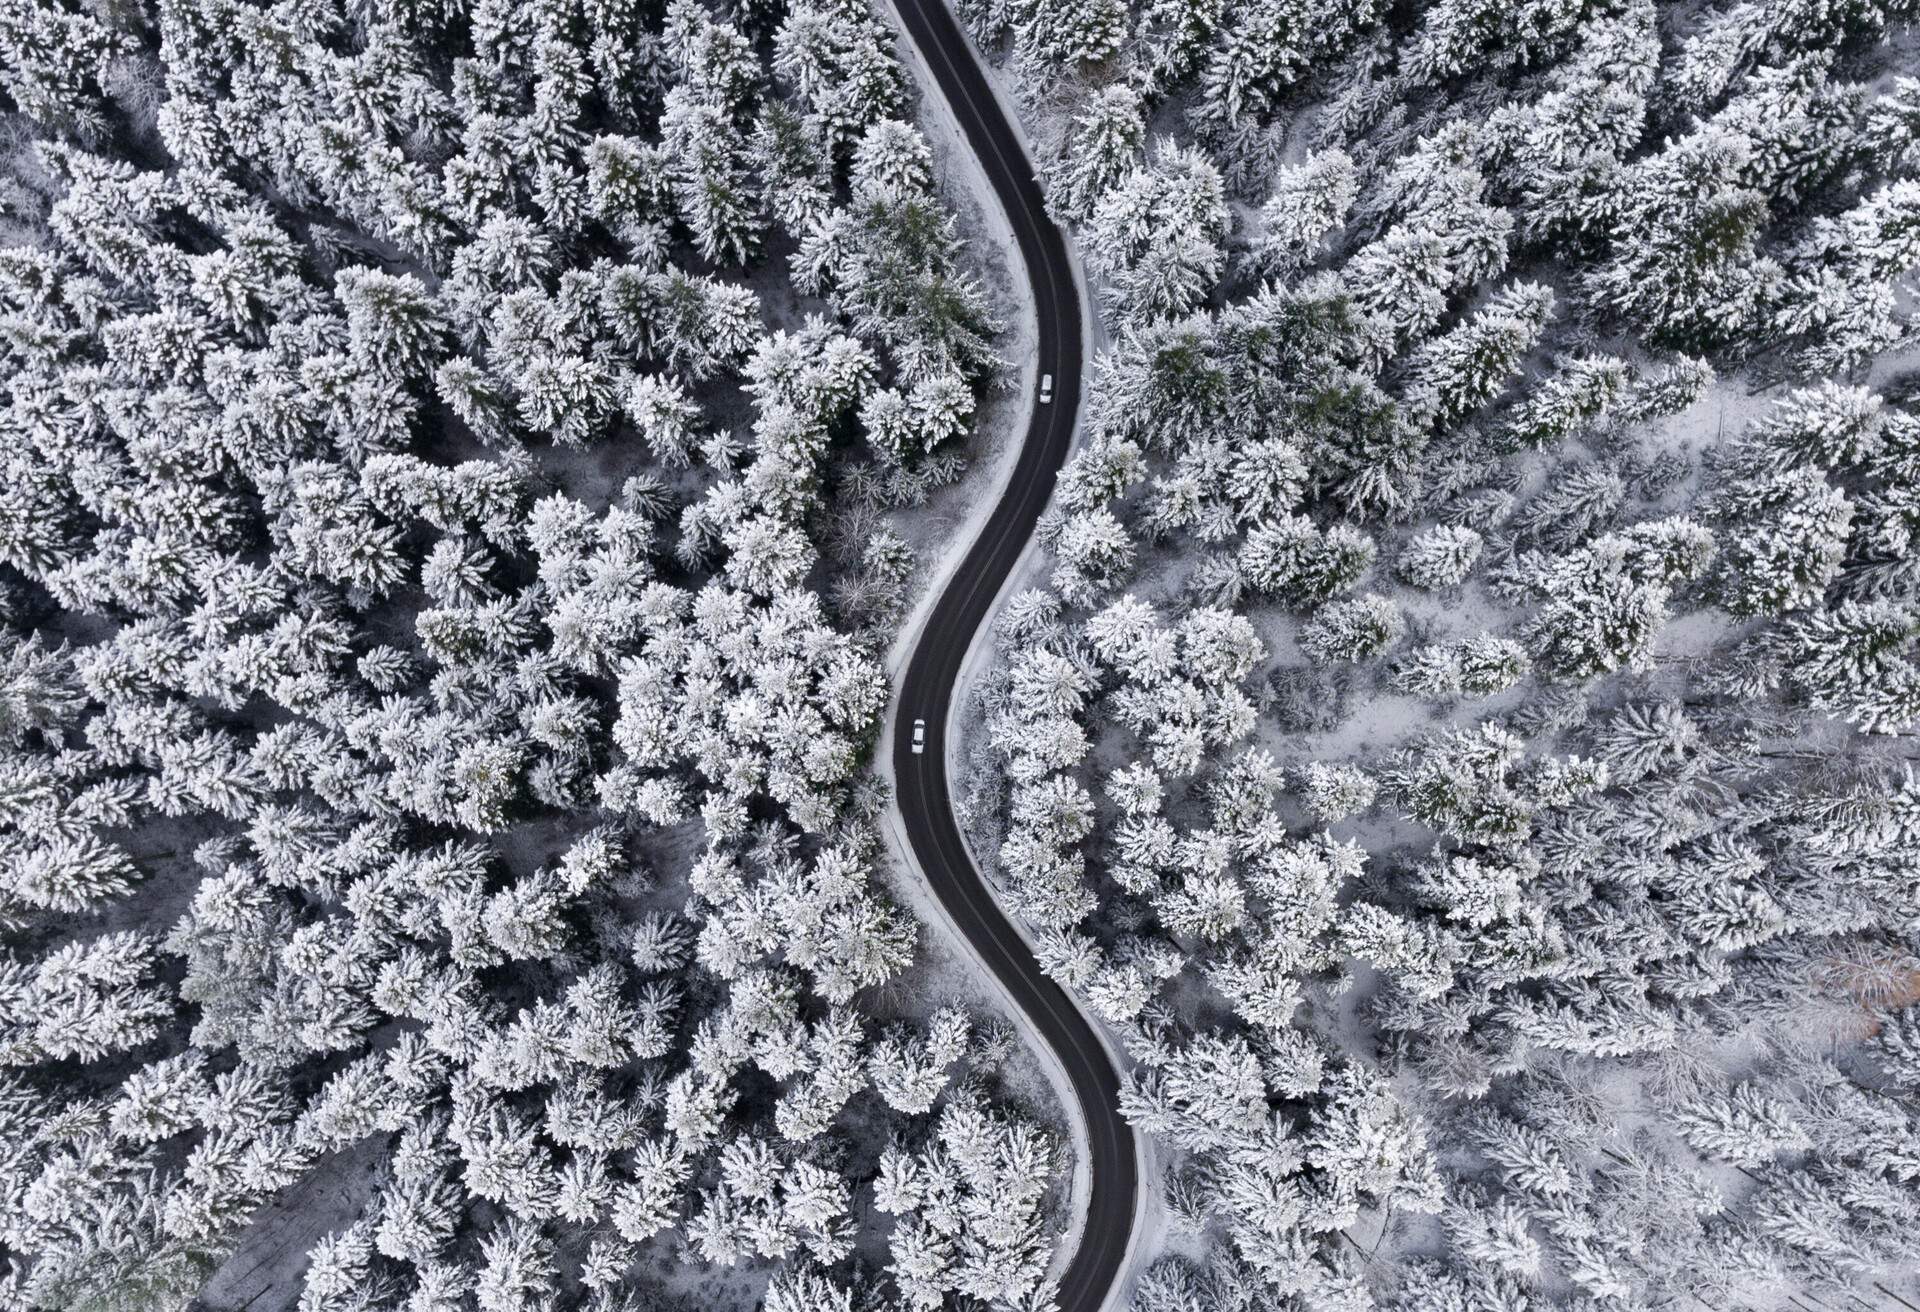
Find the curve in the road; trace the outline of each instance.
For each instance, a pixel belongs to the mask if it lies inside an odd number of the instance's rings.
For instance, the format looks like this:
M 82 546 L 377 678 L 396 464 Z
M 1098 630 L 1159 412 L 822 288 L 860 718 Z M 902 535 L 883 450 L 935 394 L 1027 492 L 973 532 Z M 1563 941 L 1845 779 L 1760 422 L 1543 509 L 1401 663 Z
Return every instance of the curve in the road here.
M 894 766 L 899 807 L 916 861 L 947 913 L 1054 1051 L 1086 1123 L 1091 1187 L 1083 1235 L 1059 1284 L 1059 1312 L 1098 1312 L 1116 1283 L 1127 1252 L 1139 1185 L 1134 1133 L 1117 1112 L 1118 1071 L 1089 1021 L 1056 983 L 1042 973 L 1021 935 L 1000 911 L 970 858 L 953 813 L 946 769 L 945 730 L 963 659 L 1050 500 L 1056 474 L 1067 458 L 1078 408 L 1084 347 L 1080 302 L 1064 237 L 1048 217 L 1016 129 L 1003 113 L 946 0 L 894 0 L 908 36 L 919 49 L 1008 218 L 1033 291 L 1038 331 L 1038 370 L 1056 380 L 1053 401 L 1033 406 L 1029 430 L 1001 499 L 936 603 L 907 664 L 901 688 Z M 927 722 L 925 752 L 913 754 L 908 726 L 917 718 Z

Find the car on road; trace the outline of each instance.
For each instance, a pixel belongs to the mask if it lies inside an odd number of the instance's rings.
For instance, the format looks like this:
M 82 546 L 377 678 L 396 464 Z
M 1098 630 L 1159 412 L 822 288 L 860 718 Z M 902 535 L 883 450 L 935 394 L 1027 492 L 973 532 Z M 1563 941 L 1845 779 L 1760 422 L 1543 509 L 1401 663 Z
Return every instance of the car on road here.
M 1053 376 L 1050 372 L 1041 376 L 1038 399 L 1041 404 L 1050 404 L 1053 397 Z
M 911 749 L 914 754 L 922 754 L 924 750 L 926 733 L 926 727 L 924 719 L 915 719 L 912 732 Z

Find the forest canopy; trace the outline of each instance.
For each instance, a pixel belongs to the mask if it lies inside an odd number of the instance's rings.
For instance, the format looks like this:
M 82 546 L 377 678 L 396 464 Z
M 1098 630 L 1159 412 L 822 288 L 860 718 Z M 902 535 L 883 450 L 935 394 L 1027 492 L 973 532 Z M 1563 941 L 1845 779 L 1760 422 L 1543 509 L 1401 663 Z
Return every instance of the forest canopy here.
M 887 658 L 930 563 L 990 478 L 968 480 L 1021 338 L 934 103 L 911 86 L 889 14 L 865 1 L 0 0 L 0 1305 L 18 1309 L 589 1312 L 1045 1312 L 1068 1224 L 1070 1144 L 1015 1030 L 953 992 L 886 839 Z M 1920 384 L 1911 307 L 1920 252 L 1920 72 L 1905 0 L 1138 0 L 959 0 L 959 12 L 1022 117 L 1049 209 L 1072 237 L 1098 319 L 1076 444 L 963 719 L 969 837 L 1037 958 L 1124 1055 L 1118 1110 L 1152 1145 L 1153 1220 L 1121 1292 L 1135 1312 L 1400 1312 L 1920 1304 L 1920 783 Z
M 871 750 L 890 691 L 882 663 L 917 566 L 895 519 L 959 476 L 999 332 L 918 128 L 891 32 L 861 0 L 715 10 L 696 4 L 59 3 L 0 4 L 0 89 L 8 140 L 0 201 L 0 760 L 0 1302 L 14 1308 L 184 1308 L 262 1218 L 285 1249 L 236 1300 L 314 1311 L 668 1307 L 709 1272 L 740 1268 L 745 1297 L 798 1310 L 882 1298 L 930 1308 L 957 1296 L 1025 1307 L 1044 1275 L 1058 1218 L 1059 1144 L 1000 1086 L 1014 1043 L 997 1020 L 887 1000 L 914 960 L 920 926 L 889 894 Z M 331 1230 L 301 1216 L 319 1180 L 350 1202 Z
M 971 750 L 973 832 L 1038 941 L 1041 964 L 1122 1038 L 1130 1063 L 1120 1107 L 1164 1161 L 1165 1234 L 1132 1290 L 1133 1311 L 1903 1306 L 1916 1302 L 1920 953 L 1912 744 L 1920 701 L 1913 281 L 1920 256 L 1912 7 L 1899 3 L 1295 3 L 1291 0 L 961 0 L 959 9 L 1022 105 L 1054 215 L 1077 236 L 1108 339 L 1092 366 L 1085 428 L 1042 530 L 1046 556 L 999 619 L 1000 663 L 980 687 Z

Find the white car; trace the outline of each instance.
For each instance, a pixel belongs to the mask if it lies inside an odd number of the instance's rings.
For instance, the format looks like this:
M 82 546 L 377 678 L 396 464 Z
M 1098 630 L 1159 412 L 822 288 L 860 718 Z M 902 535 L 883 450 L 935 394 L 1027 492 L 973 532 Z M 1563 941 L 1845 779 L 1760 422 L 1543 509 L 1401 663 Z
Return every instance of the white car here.
M 1053 376 L 1050 372 L 1042 375 L 1040 382 L 1038 399 L 1040 404 L 1049 404 L 1053 397 Z
M 922 754 L 924 750 L 926 734 L 926 727 L 924 719 L 915 719 L 913 726 L 911 748 L 913 754 Z

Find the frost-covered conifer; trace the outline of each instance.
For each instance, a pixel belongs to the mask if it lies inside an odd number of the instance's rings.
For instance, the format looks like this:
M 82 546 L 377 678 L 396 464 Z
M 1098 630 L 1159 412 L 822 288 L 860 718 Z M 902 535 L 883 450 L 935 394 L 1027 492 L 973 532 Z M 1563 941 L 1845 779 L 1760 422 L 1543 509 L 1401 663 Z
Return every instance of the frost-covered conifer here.
M 1753 146 L 1745 137 L 1713 125 L 1671 143 L 1621 176 L 1611 235 L 1612 260 L 1594 270 L 1586 285 L 1591 297 L 1636 322 L 1658 342 L 1711 344 L 1733 339 L 1752 329 L 1761 304 L 1780 282 L 1780 266 L 1758 252 L 1758 236 L 1768 217 L 1767 197 L 1746 181 Z
M 1707 1155 L 1744 1166 L 1763 1166 L 1781 1154 L 1810 1148 L 1812 1141 L 1796 1123 L 1791 1108 L 1761 1092 L 1753 1083 L 1738 1085 L 1731 1093 L 1704 1098 L 1676 1113 L 1676 1124 L 1689 1143 Z
M 1335 823 L 1365 811 L 1372 806 L 1377 790 L 1376 781 L 1358 766 L 1317 762 L 1308 766 L 1304 776 L 1304 789 L 1307 808 L 1316 820 L 1326 824 Z
M 1404 630 L 1404 621 L 1397 606 L 1388 598 L 1375 594 L 1331 602 L 1319 609 L 1299 630 L 1301 648 L 1315 661 L 1321 663 L 1362 661 L 1379 654 L 1399 639 Z
M 1197 305 L 1211 290 L 1224 268 L 1224 255 L 1219 245 L 1229 226 L 1224 193 L 1218 171 L 1197 151 L 1163 150 L 1105 194 L 1088 223 L 1086 245 L 1091 269 L 1106 280 L 1106 294 L 1116 316 L 1127 324 L 1177 317 Z
M 1352 588 L 1373 564 L 1377 547 L 1369 537 L 1351 525 L 1337 524 L 1323 531 L 1301 515 L 1283 514 L 1251 527 L 1235 561 L 1238 577 L 1251 591 L 1280 599 L 1301 609 L 1310 609 Z
M 1329 236 L 1340 231 L 1358 192 L 1353 161 L 1345 152 L 1331 149 L 1314 154 L 1297 165 L 1284 166 L 1275 177 L 1273 189 L 1260 210 L 1261 231 L 1252 253 L 1261 272 L 1283 278 L 1293 276 L 1315 262 Z
M 1915 638 L 1920 636 L 1920 618 L 1910 608 L 1883 602 L 1863 603 L 1845 600 L 1832 610 L 1819 610 L 1791 619 L 1774 639 L 1789 682 L 1804 692 L 1814 708 L 1836 714 L 1870 732 L 1894 733 L 1920 716 L 1920 669 L 1908 658 Z
M 1411 378 L 1403 396 L 1403 408 L 1414 421 L 1448 428 L 1496 396 L 1539 337 L 1553 310 L 1554 298 L 1551 289 L 1529 282 L 1502 290 L 1467 323 L 1424 344 L 1411 360 Z
M 1728 608 L 1740 614 L 1778 614 L 1815 603 L 1839 572 L 1854 508 L 1842 489 L 1832 486 L 1817 470 L 1802 468 L 1744 479 L 1720 489 L 1712 505 L 1729 530 L 1723 537 L 1719 582 Z
M 1127 10 L 1118 0 L 1069 0 L 1060 6 L 1029 3 L 1015 3 L 1015 26 L 1025 52 L 1048 65 L 1067 66 L 1106 59 L 1116 51 L 1127 33 Z
M 1611 356 L 1583 356 L 1557 361 L 1555 371 L 1507 413 L 1501 425 L 1502 433 L 1517 446 L 1546 448 L 1590 430 L 1614 410 L 1623 397 L 1631 374 L 1625 363 Z
M 1395 562 L 1395 571 L 1406 582 L 1424 589 L 1450 588 L 1463 582 L 1479 558 L 1485 541 L 1480 534 L 1465 526 L 1440 526 L 1421 533 L 1409 541 Z
M 1049 168 L 1049 205 L 1056 213 L 1075 221 L 1089 218 L 1102 198 L 1138 166 L 1147 134 L 1139 91 L 1118 81 L 1097 91 L 1074 117 Z

